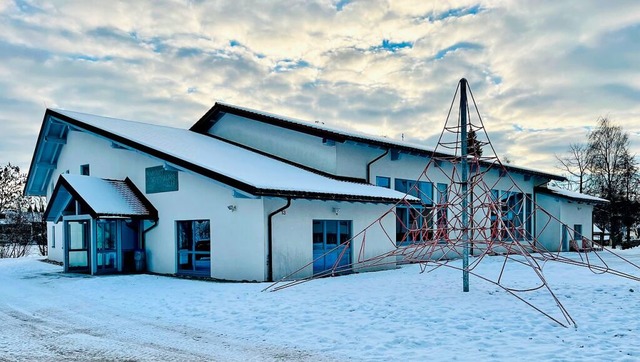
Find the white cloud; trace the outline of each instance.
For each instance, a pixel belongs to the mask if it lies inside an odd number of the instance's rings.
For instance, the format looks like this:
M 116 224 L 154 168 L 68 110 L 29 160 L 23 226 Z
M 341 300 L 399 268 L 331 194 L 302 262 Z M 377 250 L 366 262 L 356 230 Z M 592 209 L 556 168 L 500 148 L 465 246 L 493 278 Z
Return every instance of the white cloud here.
M 582 137 L 584 126 L 594 125 L 598 116 L 609 116 L 634 134 L 640 132 L 640 73 L 636 70 L 640 57 L 637 40 L 640 35 L 640 4 L 634 1 L 563 3 L 552 1 L 484 1 L 426 2 L 350 1 L 338 11 L 336 1 L 236 2 L 165 1 L 105 2 L 67 1 L 21 1 L 0 3 L 0 151 L 0 161 L 11 161 L 27 167 L 45 105 L 183 127 L 193 123 L 217 100 L 334 125 L 365 130 L 373 134 L 433 141 L 444 121 L 458 80 L 467 77 L 498 153 L 507 153 L 516 164 L 554 171 L 553 152 L 562 152 L 562 146 Z M 519 124 L 524 130 L 516 133 L 513 124 Z M 640 148 L 632 136 L 634 151 Z

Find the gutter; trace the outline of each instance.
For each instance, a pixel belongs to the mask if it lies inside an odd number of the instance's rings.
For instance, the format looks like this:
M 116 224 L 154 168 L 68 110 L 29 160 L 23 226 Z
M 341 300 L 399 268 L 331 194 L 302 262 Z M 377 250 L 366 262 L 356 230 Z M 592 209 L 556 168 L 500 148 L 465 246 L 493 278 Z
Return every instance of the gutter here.
M 287 197 L 287 203 L 283 207 L 279 208 L 268 215 L 268 223 L 267 227 L 268 239 L 268 244 L 267 267 L 267 282 L 273 282 L 273 246 L 272 223 L 272 219 L 276 214 L 286 210 L 286 209 L 290 207 L 291 203 L 291 197 Z
M 371 165 L 375 162 L 379 160 L 388 154 L 390 150 L 388 147 L 385 152 L 379 156 L 367 163 L 366 168 L 366 179 L 367 183 L 371 183 L 370 181 Z

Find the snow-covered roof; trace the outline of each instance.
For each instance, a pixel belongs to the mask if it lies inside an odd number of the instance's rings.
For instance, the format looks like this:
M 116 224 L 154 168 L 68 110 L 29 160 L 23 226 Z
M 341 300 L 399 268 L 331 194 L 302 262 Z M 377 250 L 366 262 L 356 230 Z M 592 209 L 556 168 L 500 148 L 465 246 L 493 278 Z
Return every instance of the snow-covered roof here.
M 419 144 L 372 135 L 352 130 L 346 130 L 328 126 L 322 123 L 316 123 L 279 115 L 268 112 L 262 111 L 218 101 L 200 120 L 190 128 L 197 132 L 203 132 L 211 125 L 210 118 L 215 116 L 215 112 L 235 112 L 247 117 L 276 123 L 284 127 L 294 128 L 303 132 L 320 132 L 342 139 L 349 139 L 359 143 L 374 144 L 382 147 L 391 148 L 396 148 L 403 151 L 411 153 L 418 153 L 442 157 L 450 157 L 454 155 L 440 151 L 436 151 L 432 148 Z M 502 166 L 511 171 L 540 176 L 554 180 L 563 181 L 567 179 L 565 177 L 525 167 L 503 164 Z M 488 166 L 492 162 L 487 162 Z
M 62 174 L 59 179 L 44 216 L 47 220 L 52 221 L 58 218 L 72 199 L 79 201 L 93 217 L 107 217 L 111 216 L 128 217 L 143 217 L 153 219 L 157 218 L 157 211 L 129 179 L 123 180 L 112 180 L 82 175 Z
M 545 189 L 549 191 L 549 193 L 555 195 L 579 201 L 590 203 L 608 203 L 609 201 L 605 199 L 573 191 L 571 191 L 552 186 L 548 185 L 545 187 L 541 187 L 540 190 L 544 191 Z
M 188 130 L 105 117 L 64 110 L 47 110 L 50 115 L 84 130 L 98 134 L 126 147 L 133 148 L 161 159 L 179 167 L 193 171 L 215 179 L 225 184 L 254 195 L 362 201 L 371 202 L 395 202 L 406 197 L 411 201 L 419 200 L 396 191 L 371 185 L 337 180 L 314 173 L 211 137 Z
M 125 181 L 117 180 L 111 180 L 81 175 L 63 174 L 62 176 L 77 193 L 81 195 L 84 201 L 99 215 L 149 215 L 150 211 L 143 200 L 137 195 Z

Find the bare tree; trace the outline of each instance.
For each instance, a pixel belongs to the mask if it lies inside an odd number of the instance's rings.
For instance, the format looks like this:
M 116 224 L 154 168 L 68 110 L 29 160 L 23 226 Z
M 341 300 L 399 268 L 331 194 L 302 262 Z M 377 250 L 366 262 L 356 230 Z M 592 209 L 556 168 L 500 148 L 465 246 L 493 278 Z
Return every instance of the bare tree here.
M 621 225 L 623 221 L 623 216 L 636 220 L 638 215 L 629 215 L 633 212 L 631 191 L 638 171 L 635 157 L 630 154 L 629 134 L 623 130 L 621 126 L 612 124 L 608 118 L 599 118 L 597 127 L 588 135 L 587 160 L 590 177 L 588 188 L 591 193 L 597 195 L 610 201 L 610 203 L 596 210 L 596 219 L 599 223 L 610 226 L 612 244 L 614 248 L 621 240 Z
M 573 190 L 577 190 L 578 192 L 583 193 L 586 185 L 589 167 L 589 161 L 587 153 L 588 147 L 587 145 L 580 143 L 573 143 L 569 145 L 568 154 L 563 157 L 555 156 L 560 163 L 559 168 L 569 176 L 568 179 L 569 188 Z

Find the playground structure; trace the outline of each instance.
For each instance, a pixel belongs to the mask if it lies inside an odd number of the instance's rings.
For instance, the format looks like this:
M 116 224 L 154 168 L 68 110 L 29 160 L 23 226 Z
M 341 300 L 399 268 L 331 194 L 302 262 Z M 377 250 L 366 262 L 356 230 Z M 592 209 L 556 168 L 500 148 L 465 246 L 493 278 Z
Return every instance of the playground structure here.
M 474 98 L 466 80 L 462 79 L 458 84 L 441 134 L 432 155 L 416 181 L 405 185 L 407 195 L 420 199 L 406 198 L 395 205 L 364 229 L 336 247 L 342 250 L 332 268 L 307 278 L 291 279 L 297 272 L 309 267 L 311 263 L 265 289 L 275 291 L 317 278 L 361 270 L 376 270 L 404 264 L 419 264 L 422 272 L 430 272 L 441 267 L 457 269 L 462 273 L 463 292 L 469 292 L 469 276 L 492 284 L 517 298 L 555 322 L 566 327 L 577 325 L 546 281 L 542 268 L 548 262 L 559 262 L 587 268 L 595 273 L 607 273 L 639 281 L 640 277 L 612 268 L 606 263 L 601 254 L 608 253 L 640 270 L 639 266 L 593 241 L 581 236 L 581 232 L 563 223 L 536 203 L 531 190 L 523 190 L 514 179 L 509 167 L 501 162 L 490 141 Z M 558 226 L 570 234 L 579 236 L 569 241 L 570 247 L 576 253 L 564 253 L 560 239 L 555 246 L 543 243 L 538 239 L 546 230 Z M 367 232 L 375 228 L 383 230 L 389 241 L 389 250 L 373 257 L 367 250 Z M 540 282 L 531 286 L 519 286 L 507 277 L 511 265 L 529 267 Z M 533 302 L 526 294 L 534 292 L 546 292 L 557 311 L 553 312 Z M 501 259 L 500 269 L 488 274 L 479 270 L 480 263 L 488 256 Z M 397 230 L 386 230 L 381 220 L 394 217 Z M 359 246 L 351 257 L 344 246 L 350 244 Z M 457 99 L 459 100 L 458 117 L 450 117 Z M 437 185 L 434 189 L 423 185 Z M 474 105 L 469 106 L 469 97 Z

